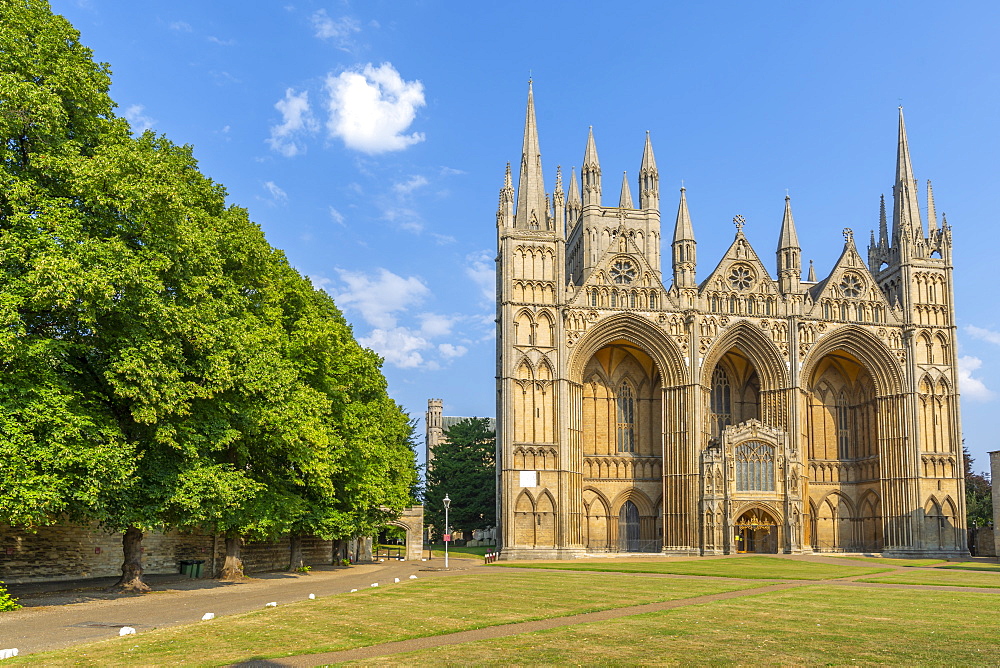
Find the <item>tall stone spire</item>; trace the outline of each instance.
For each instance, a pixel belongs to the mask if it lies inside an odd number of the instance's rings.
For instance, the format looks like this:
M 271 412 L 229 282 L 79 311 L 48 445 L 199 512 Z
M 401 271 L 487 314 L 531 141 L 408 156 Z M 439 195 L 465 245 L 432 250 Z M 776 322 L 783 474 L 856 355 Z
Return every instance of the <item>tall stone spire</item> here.
M 623 178 L 619 204 L 619 208 L 628 209 L 632 209 L 634 208 L 630 189 L 627 178 L 627 172 L 623 172 Z
M 601 205 L 601 172 L 592 127 L 589 131 L 585 154 L 581 170 L 581 175 L 583 190 L 583 206 Z
M 784 213 L 776 254 L 777 258 L 779 282 L 781 292 L 786 293 L 798 292 L 801 279 L 801 251 L 798 240 L 790 204 L 790 197 L 786 194 Z
M 902 107 L 900 105 L 899 112 L 897 159 L 895 182 L 893 189 L 893 227 L 892 234 L 894 247 L 901 238 L 905 238 L 908 243 L 912 243 L 915 235 L 918 231 L 922 235 L 923 227 L 920 216 L 917 195 L 917 183 L 913 173 Z
M 536 121 L 532 85 L 529 80 L 527 107 L 518 188 L 517 208 L 515 215 L 515 226 L 519 228 L 538 229 L 546 229 L 548 212 L 546 202 Z
M 932 188 L 931 181 L 927 180 L 927 217 L 928 237 L 933 238 L 936 233 L 938 228 L 938 224 Z
M 686 189 L 681 187 L 672 248 L 673 279 L 675 288 L 695 288 L 696 262 L 696 243 L 686 200 Z
M 568 226 L 573 227 L 579 218 L 582 206 L 579 187 L 574 166 L 571 170 L 571 177 L 568 195 L 566 201 L 566 206 L 568 222 Z
M 649 133 L 647 130 L 643 155 L 639 173 L 640 209 L 659 209 L 658 179 L 658 173 Z

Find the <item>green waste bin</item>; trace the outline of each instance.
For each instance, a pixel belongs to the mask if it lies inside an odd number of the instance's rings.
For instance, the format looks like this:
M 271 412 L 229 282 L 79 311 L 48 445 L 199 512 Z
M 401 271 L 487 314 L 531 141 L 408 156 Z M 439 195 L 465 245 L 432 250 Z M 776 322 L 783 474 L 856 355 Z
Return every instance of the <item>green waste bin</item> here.
M 204 560 L 196 560 L 192 562 L 190 567 L 191 569 L 190 575 L 192 578 L 199 579 L 202 577 L 202 572 L 204 563 Z
M 193 562 L 189 560 L 180 560 L 179 562 L 181 574 L 191 577 L 192 575 Z

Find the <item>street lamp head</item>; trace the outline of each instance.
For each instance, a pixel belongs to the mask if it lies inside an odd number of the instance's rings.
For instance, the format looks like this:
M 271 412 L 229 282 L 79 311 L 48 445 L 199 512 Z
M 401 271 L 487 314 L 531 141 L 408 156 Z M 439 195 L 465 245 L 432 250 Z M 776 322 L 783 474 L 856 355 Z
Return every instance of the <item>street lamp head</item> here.
M 451 501 L 447 494 L 446 495 L 443 500 L 443 503 L 446 510 L 450 508 L 450 503 Z

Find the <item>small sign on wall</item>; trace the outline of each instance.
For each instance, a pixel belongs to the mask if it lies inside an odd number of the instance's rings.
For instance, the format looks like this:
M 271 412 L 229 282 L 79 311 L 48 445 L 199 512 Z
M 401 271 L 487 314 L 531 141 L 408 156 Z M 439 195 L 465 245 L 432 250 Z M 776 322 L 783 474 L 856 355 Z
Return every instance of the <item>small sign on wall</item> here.
M 530 471 L 520 471 L 520 487 L 538 487 L 538 480 L 537 471 L 532 470 Z

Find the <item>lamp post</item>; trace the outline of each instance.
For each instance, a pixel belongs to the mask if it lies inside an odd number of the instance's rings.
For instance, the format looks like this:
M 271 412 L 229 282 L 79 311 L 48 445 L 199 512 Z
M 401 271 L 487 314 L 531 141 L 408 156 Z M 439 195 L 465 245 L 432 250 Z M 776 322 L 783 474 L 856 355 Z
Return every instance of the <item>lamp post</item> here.
M 446 495 L 443 500 L 445 511 L 445 533 L 444 537 L 445 549 L 445 569 L 448 569 L 449 565 L 448 549 L 448 545 L 450 541 L 449 522 L 448 518 L 449 514 L 450 503 L 451 501 L 447 494 Z

